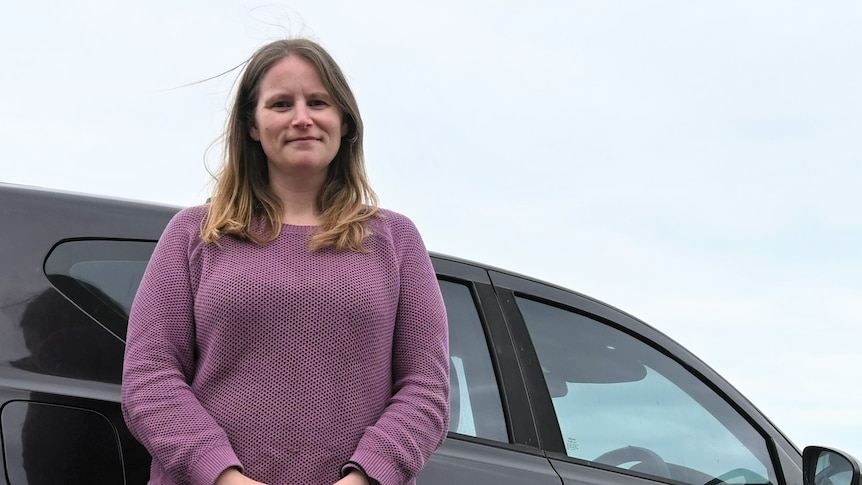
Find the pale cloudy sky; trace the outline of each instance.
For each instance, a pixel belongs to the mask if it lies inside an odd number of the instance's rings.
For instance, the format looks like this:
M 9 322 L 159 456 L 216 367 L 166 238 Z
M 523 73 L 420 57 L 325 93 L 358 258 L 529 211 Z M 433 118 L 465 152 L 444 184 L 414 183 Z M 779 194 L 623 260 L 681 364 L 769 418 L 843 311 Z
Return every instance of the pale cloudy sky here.
M 0 147 L 0 181 L 188 205 L 203 202 L 207 193 L 206 165 L 218 165 L 218 145 L 207 151 L 221 130 L 234 74 L 182 88 L 235 67 L 264 42 L 288 35 L 312 36 L 330 50 L 350 77 L 365 119 L 368 168 L 383 205 L 413 217 L 432 250 L 507 268 L 589 294 L 642 318 L 688 347 L 734 384 L 799 445 L 827 444 L 862 457 L 862 190 L 862 4 L 858 0 L 584 1 L 387 1 L 43 1 L 4 3 L 0 17 Z

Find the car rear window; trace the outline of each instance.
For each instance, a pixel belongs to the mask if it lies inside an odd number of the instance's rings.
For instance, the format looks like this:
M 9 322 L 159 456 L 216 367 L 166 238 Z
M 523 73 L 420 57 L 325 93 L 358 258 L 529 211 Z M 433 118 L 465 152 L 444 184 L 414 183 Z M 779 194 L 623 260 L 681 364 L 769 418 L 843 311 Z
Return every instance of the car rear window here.
M 68 299 L 118 338 L 125 340 L 129 311 L 147 264 L 157 241 L 102 239 L 77 239 L 62 241 L 55 246 L 45 260 L 44 271 L 50 282 Z

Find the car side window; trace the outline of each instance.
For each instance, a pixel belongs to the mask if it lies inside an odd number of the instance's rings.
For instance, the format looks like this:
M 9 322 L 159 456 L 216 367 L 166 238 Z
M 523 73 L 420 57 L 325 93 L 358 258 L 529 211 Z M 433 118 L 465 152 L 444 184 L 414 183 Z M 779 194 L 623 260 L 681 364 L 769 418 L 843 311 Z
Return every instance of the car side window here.
M 46 258 L 44 270 L 50 282 L 67 298 L 120 339 L 125 339 L 129 312 L 145 269 L 155 247 L 155 241 L 83 239 L 64 241 L 56 245 Z
M 450 355 L 450 432 L 470 436 L 505 442 L 509 441 L 496 374 L 491 360 L 489 348 L 476 305 L 469 287 L 463 284 L 443 280 L 439 280 L 440 286 L 447 310 L 449 325 Z
M 745 484 L 777 484 L 765 438 L 717 393 L 676 361 L 642 341 L 614 327 L 577 313 L 519 296 L 517 303 L 532 339 L 553 403 L 567 455 L 573 458 L 630 470 L 694 485 Z

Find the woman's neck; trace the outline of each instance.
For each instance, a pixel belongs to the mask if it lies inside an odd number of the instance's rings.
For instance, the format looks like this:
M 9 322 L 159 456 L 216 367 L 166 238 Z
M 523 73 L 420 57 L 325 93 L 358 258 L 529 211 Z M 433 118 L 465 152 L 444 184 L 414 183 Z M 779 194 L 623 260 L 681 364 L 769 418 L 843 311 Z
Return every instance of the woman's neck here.
M 271 184 L 271 188 L 276 196 L 281 200 L 283 213 L 282 218 L 282 223 L 301 226 L 310 226 L 319 225 L 320 221 L 320 212 L 317 203 L 319 188 L 289 186 L 282 184 Z

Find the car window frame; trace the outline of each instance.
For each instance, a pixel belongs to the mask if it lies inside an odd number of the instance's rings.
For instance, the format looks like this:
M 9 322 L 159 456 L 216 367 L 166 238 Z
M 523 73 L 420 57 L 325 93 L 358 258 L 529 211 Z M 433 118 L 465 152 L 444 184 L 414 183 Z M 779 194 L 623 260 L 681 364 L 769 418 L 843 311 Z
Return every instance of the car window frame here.
M 113 256 L 112 260 L 131 262 L 142 262 L 146 268 L 158 241 L 149 239 L 102 237 L 77 237 L 62 239 L 56 242 L 46 254 L 42 263 L 42 272 L 53 287 L 76 307 L 109 333 L 125 344 L 128 325 L 128 310 L 119 302 L 111 300 L 107 295 L 97 296 L 93 291 L 102 292 L 101 286 L 81 280 L 71 271 L 75 264 L 105 261 L 105 248 L 110 248 L 109 253 Z M 146 252 L 147 258 L 141 257 Z
M 431 253 L 431 258 L 438 280 L 447 281 L 467 286 L 473 297 L 477 312 L 488 343 L 491 362 L 496 377 L 509 439 L 509 443 L 450 432 L 447 438 L 479 443 L 496 447 L 511 447 L 537 454 L 542 453 L 538 444 L 537 429 L 520 365 L 509 328 L 503 314 L 501 306 L 486 269 L 482 267 Z
M 799 455 L 801 461 L 801 454 L 768 419 L 744 396 L 699 358 L 669 337 L 648 324 L 618 309 L 586 296 L 563 288 L 526 277 L 491 269 L 489 275 L 502 304 L 505 317 L 516 334 L 516 347 L 521 361 L 527 366 L 523 371 L 528 378 L 528 389 L 536 418 L 538 431 L 543 450 L 549 458 L 575 464 L 641 478 L 637 472 L 631 472 L 571 457 L 567 454 L 554 407 L 523 317 L 514 297 L 520 296 L 576 313 L 610 326 L 635 338 L 675 361 L 719 396 L 745 420 L 764 439 L 766 448 L 779 485 L 785 485 L 796 480 L 789 480 L 785 475 L 786 457 Z

